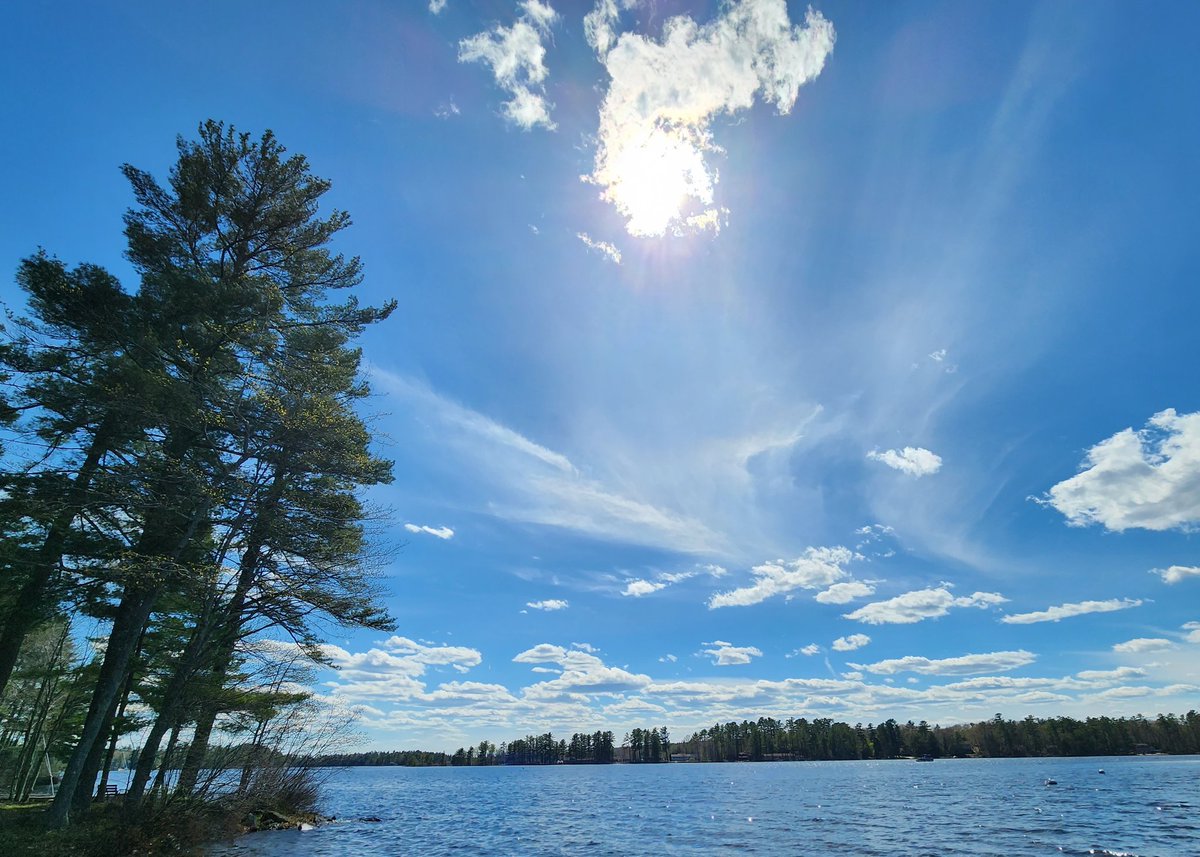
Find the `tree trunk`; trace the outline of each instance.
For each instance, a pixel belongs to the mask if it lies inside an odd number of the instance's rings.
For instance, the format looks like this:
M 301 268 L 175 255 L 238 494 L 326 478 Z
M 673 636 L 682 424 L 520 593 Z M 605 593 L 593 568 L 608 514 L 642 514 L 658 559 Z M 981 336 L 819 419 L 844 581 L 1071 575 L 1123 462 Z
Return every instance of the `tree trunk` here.
M 119 722 L 123 717 L 133 685 L 137 668 L 132 668 L 127 671 L 127 675 L 120 699 L 110 731 L 110 736 L 102 765 L 101 778 L 97 788 L 97 793 L 103 793 L 106 789 L 119 736 Z M 138 658 L 144 638 L 144 628 L 133 655 L 134 662 Z
M 5 620 L 0 637 L 0 697 L 2 697 L 16 663 L 23 642 L 28 633 L 41 621 L 45 613 L 45 601 L 52 580 L 61 560 L 63 550 L 70 527 L 87 494 L 100 462 L 109 449 L 114 419 L 107 416 L 97 429 L 87 454 L 64 499 L 63 507 L 52 522 L 27 578 Z
M 133 815 L 138 808 L 153 769 L 153 764 L 161 739 L 172 726 L 183 722 L 187 687 L 196 674 L 209 636 L 208 610 L 201 615 L 190 638 L 164 691 L 161 709 L 146 739 L 133 776 L 124 799 L 124 809 L 127 814 Z

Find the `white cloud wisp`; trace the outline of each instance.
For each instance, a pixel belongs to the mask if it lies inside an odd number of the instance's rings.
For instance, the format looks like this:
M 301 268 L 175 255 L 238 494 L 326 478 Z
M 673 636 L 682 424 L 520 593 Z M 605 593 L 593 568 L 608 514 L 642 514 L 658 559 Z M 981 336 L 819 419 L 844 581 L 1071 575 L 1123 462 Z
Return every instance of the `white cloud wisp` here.
M 522 0 L 519 6 L 522 14 L 509 28 L 497 24 L 493 29 L 462 40 L 459 44 L 459 62 L 482 62 L 491 68 L 497 84 L 512 97 L 503 104 L 503 113 L 509 121 L 526 131 L 538 126 L 551 130 L 556 127 L 550 116 L 551 106 L 544 95 L 544 83 L 549 73 L 544 61 L 546 52 L 543 43 L 558 15 L 550 5 L 542 0 Z

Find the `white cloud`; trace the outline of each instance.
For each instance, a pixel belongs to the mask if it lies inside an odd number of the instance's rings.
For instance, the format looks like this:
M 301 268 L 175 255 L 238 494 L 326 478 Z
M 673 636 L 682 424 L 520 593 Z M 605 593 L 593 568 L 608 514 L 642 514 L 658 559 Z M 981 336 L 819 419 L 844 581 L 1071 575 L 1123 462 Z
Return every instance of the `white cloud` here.
M 1182 627 L 1187 633 L 1185 640 L 1190 643 L 1200 643 L 1200 622 L 1193 621 L 1185 623 Z
M 431 13 L 436 15 L 441 13 L 446 6 L 447 0 L 429 0 L 428 8 Z
M 628 31 L 618 37 L 615 30 L 620 8 L 632 8 L 633 2 L 601 0 L 585 19 L 585 34 L 611 78 L 602 106 L 594 171 L 585 178 L 602 188 L 601 197 L 612 203 L 625 218 L 631 235 L 650 236 L 718 227 L 722 211 L 714 205 L 715 170 L 705 161 L 708 154 L 719 151 L 710 126 L 719 115 L 731 115 L 752 106 L 757 96 L 775 105 L 780 113 L 789 113 L 801 85 L 818 76 L 835 43 L 834 27 L 817 12 L 809 10 L 803 27 L 790 25 L 786 0 L 737 0 L 724 4 L 718 17 L 703 27 L 684 15 L 667 19 L 660 42 Z
M 843 567 L 855 557 L 846 547 L 809 547 L 802 556 L 790 561 L 778 560 L 753 567 L 752 572 L 755 579 L 751 585 L 725 592 L 713 594 L 708 603 L 710 609 L 732 606 L 746 606 L 756 604 L 776 595 L 785 594 L 797 589 L 816 589 L 827 587 L 849 575 Z
M 435 116 L 442 119 L 449 119 L 450 117 L 460 115 L 461 111 L 452 98 L 446 103 L 439 105 L 434 112 Z
M 614 28 L 618 22 L 621 10 L 633 9 L 640 0 L 597 0 L 595 8 L 584 17 L 584 31 L 587 42 L 602 59 L 618 38 Z
M 941 362 L 947 357 L 947 349 L 943 348 L 934 351 L 927 356 L 935 362 Z
M 1071 526 L 1100 525 L 1117 533 L 1134 527 L 1152 530 L 1189 529 L 1200 521 L 1200 412 L 1180 415 L 1173 409 L 1167 409 L 1154 415 L 1143 430 L 1124 429 L 1089 449 L 1084 460 L 1084 469 L 1075 476 L 1053 486 L 1039 502 L 1051 506 L 1064 515 Z
M 871 664 L 850 664 L 853 668 L 877 674 L 892 675 L 902 672 L 911 672 L 928 675 L 975 675 L 995 671 L 1007 671 L 1033 663 L 1036 659 L 1036 655 L 1024 650 L 976 654 L 969 654 L 957 657 L 937 659 L 915 656 L 884 660 Z
M 629 582 L 621 594 L 625 596 L 640 597 L 665 588 L 668 584 L 664 582 L 653 582 L 642 579 L 636 579 Z
M 817 602 L 828 604 L 845 604 L 857 598 L 868 596 L 874 594 L 876 588 L 871 583 L 862 581 L 850 581 L 831 585 L 828 589 L 817 594 L 814 598 Z
M 674 663 L 678 661 L 677 655 L 671 654 L 666 654 L 658 659 L 659 662 L 664 663 Z
M 997 593 L 975 592 L 969 596 L 955 597 L 944 585 L 943 587 L 912 591 L 884 601 L 869 603 L 843 617 L 870 624 L 909 624 L 946 615 L 953 607 L 971 607 L 984 608 L 1006 602 L 1006 598 Z
M 513 658 L 513 662 L 539 665 L 552 663 L 559 666 L 561 673 L 557 678 L 532 685 L 524 689 L 525 697 L 541 701 L 552 700 L 564 694 L 583 693 L 612 694 L 627 690 L 635 690 L 650 684 L 651 680 L 648 676 L 632 673 L 623 669 L 606 665 L 596 655 L 580 650 L 569 650 L 557 645 L 542 643 L 520 653 Z
M 1061 619 L 1093 613 L 1111 612 L 1140 606 L 1143 602 L 1139 599 L 1114 599 L 1102 601 L 1088 601 L 1064 604 L 1050 607 L 1043 611 L 1006 615 L 1000 620 L 1007 624 L 1028 624 L 1052 621 L 1056 622 Z
M 785 656 L 785 658 L 791 658 L 799 655 L 812 656 L 821 652 L 821 648 L 817 643 L 812 643 L 792 651 Z
M 881 462 L 892 468 L 913 476 L 918 477 L 934 474 L 941 468 L 942 460 L 940 456 L 926 449 L 919 447 L 905 447 L 901 450 L 890 449 L 881 453 L 877 450 L 873 450 L 867 453 L 867 459 Z
M 542 0 L 524 0 L 519 4 L 522 14 L 511 27 L 498 26 L 459 42 L 459 62 L 481 61 L 491 68 L 498 85 L 512 96 L 503 106 L 505 117 L 525 131 L 539 125 L 552 131 L 556 127 L 550 117 L 550 105 L 544 96 L 544 82 L 548 74 L 544 60 L 546 51 L 542 41 L 558 17 L 554 9 Z
M 610 242 L 592 239 L 586 232 L 578 232 L 577 236 L 589 249 L 597 251 L 603 254 L 607 259 L 615 264 L 620 264 L 622 258 L 620 250 Z
M 711 656 L 714 665 L 720 666 L 750 664 L 752 657 L 761 657 L 763 652 L 754 646 L 738 647 L 724 641 L 717 641 L 702 643 L 713 648 L 704 649 L 703 653 Z
M 862 634 L 855 634 L 844 637 L 840 637 L 832 643 L 832 649 L 836 651 L 852 651 L 863 647 L 869 644 L 872 640 L 869 636 Z
M 1076 673 L 1076 678 L 1085 681 L 1094 682 L 1123 681 L 1130 678 L 1146 676 L 1146 670 L 1139 667 L 1131 667 L 1127 666 L 1109 670 L 1087 670 Z
M 598 538 L 663 548 L 685 553 L 710 555 L 724 550 L 726 538 L 692 517 L 612 491 L 606 484 L 583 476 L 569 458 L 480 413 L 442 396 L 420 381 L 373 366 L 369 367 L 372 381 L 389 394 L 393 403 L 405 407 L 415 420 L 428 427 L 429 458 L 450 460 L 455 474 L 469 474 L 471 492 L 488 496 L 487 505 L 479 511 L 507 520 L 565 528 Z
M 727 574 L 727 570 L 718 565 L 705 564 L 696 566 L 693 570 L 678 572 L 662 572 L 657 574 L 655 580 L 635 579 L 628 581 L 622 595 L 626 596 L 639 597 L 656 592 L 675 584 L 706 574 L 714 578 L 719 578 Z
M 548 599 L 532 602 L 527 602 L 526 607 L 533 609 L 545 611 L 555 611 L 565 609 L 569 606 L 569 601 L 562 599 Z
M 1164 583 L 1172 585 L 1179 583 L 1187 579 L 1200 577 L 1200 566 L 1194 566 L 1190 567 L 1174 565 L 1164 569 L 1154 569 L 1153 573 L 1157 574 L 1163 579 Z
M 422 525 L 418 525 L 411 523 L 405 523 L 404 528 L 408 531 L 414 533 L 423 533 L 431 535 L 443 540 L 447 540 L 453 537 L 455 533 L 453 529 L 445 526 L 439 527 L 433 527 Z
M 575 649 L 586 652 L 590 654 L 597 654 L 600 650 L 590 644 L 586 643 L 573 642 L 571 645 Z
M 1142 653 L 1160 651 L 1173 648 L 1174 644 L 1169 640 L 1162 638 L 1135 638 L 1122 643 L 1115 644 L 1112 648 L 1115 653 Z

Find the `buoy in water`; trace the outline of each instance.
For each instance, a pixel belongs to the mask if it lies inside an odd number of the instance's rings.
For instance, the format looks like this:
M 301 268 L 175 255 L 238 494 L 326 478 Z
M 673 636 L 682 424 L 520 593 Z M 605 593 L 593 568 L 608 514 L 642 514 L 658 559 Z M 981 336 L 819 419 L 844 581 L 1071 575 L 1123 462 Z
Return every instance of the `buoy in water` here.
M 1046 779 L 1045 781 L 1045 785 L 1048 786 L 1057 785 L 1057 781 L 1052 779 Z
M 1105 770 L 1104 769 L 1100 769 L 1099 768 L 1098 773 L 1102 775 L 1105 774 Z

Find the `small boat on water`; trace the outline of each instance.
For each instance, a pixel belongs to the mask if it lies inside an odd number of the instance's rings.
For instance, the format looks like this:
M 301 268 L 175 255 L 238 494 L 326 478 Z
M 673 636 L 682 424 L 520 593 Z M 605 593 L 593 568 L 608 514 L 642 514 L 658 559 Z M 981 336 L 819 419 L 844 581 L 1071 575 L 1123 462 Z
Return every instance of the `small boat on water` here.
M 925 754 L 926 755 L 921 755 L 916 758 L 916 761 L 921 762 L 931 762 L 935 760 L 931 755 Z

